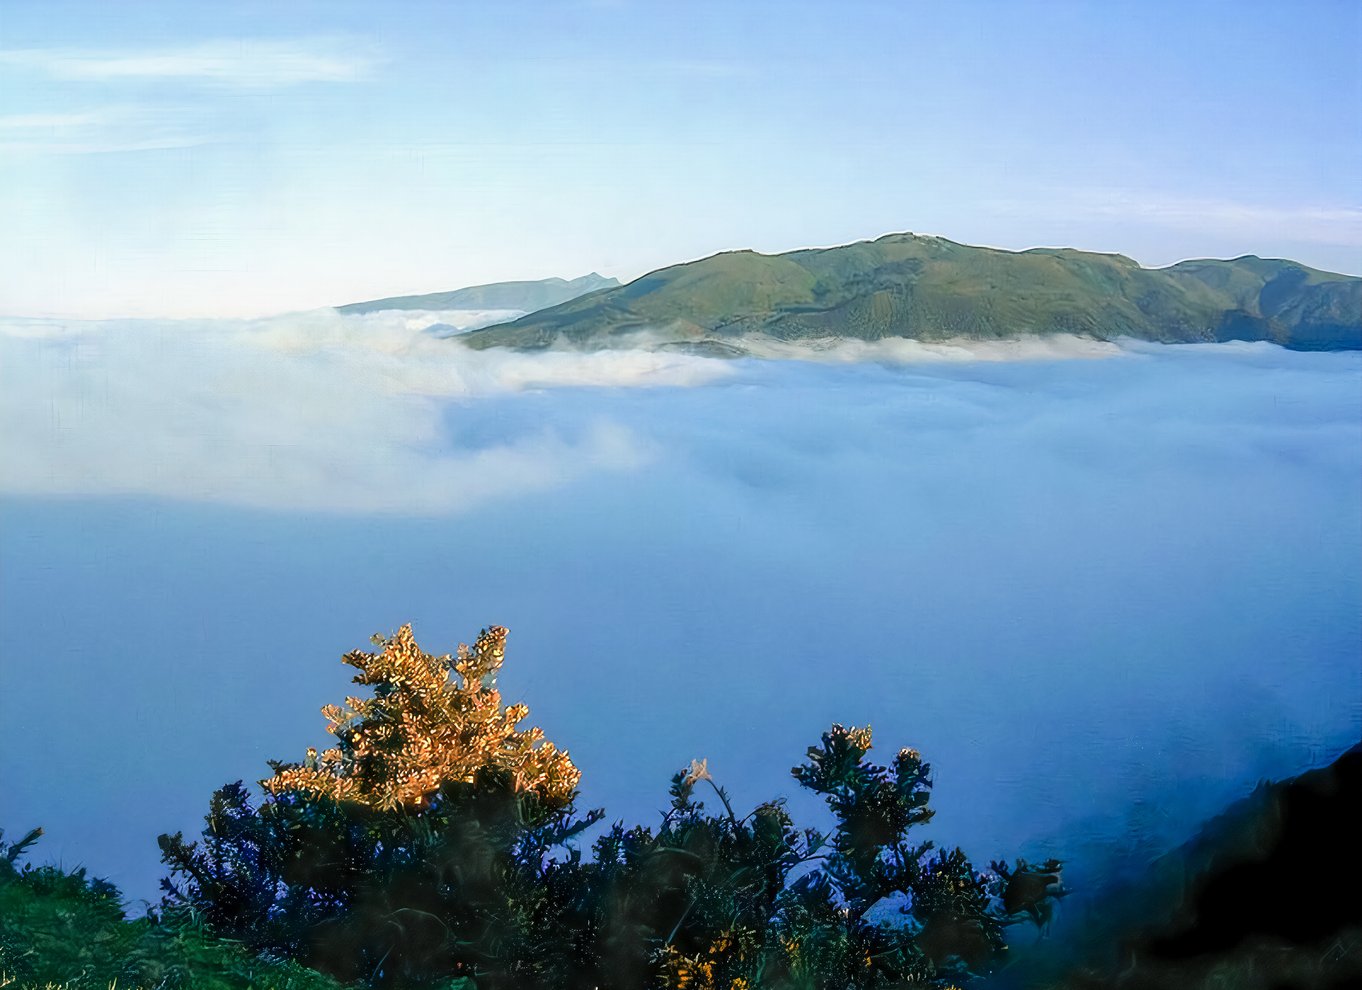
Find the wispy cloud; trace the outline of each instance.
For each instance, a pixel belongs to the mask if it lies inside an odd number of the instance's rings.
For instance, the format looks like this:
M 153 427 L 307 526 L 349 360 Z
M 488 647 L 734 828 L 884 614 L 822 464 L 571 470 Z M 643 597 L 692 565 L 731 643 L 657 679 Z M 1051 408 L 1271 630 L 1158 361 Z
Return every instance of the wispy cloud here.
M 216 138 L 203 130 L 188 112 L 180 108 L 112 105 L 65 112 L 19 113 L 0 116 L 0 154 L 90 154 L 192 147 L 213 142 Z
M 104 108 L 97 110 L 62 113 L 35 113 L 0 115 L 0 134 L 19 132 L 62 130 L 110 123 L 112 119 L 123 112 L 123 108 Z
M 1198 197 L 1139 190 L 1092 188 L 1060 191 L 1024 200 L 1010 200 L 993 203 L 993 209 L 1018 215 L 1053 214 L 1057 208 L 1077 218 L 1098 218 L 1150 224 L 1184 230 L 1253 237 L 1257 239 L 1285 236 L 1291 240 L 1349 247 L 1362 247 L 1362 206 L 1347 204 L 1305 204 L 1250 202 L 1214 197 Z
M 326 38 L 282 40 L 220 39 L 172 49 L 120 50 L 57 48 L 0 50 L 0 66 L 72 81 L 111 82 L 119 80 L 196 79 L 210 84 L 257 89 L 269 89 L 309 82 L 353 82 L 368 78 L 383 59 L 377 51 L 339 40 Z
M 1362 245 L 1362 207 L 1347 205 L 1280 205 L 1235 201 L 1226 199 L 1186 197 L 1123 191 L 1102 191 L 1085 194 L 1081 201 L 1087 211 L 1096 215 L 1151 220 L 1183 228 L 1196 229 L 1208 226 L 1235 232 L 1285 231 L 1300 239 L 1340 245 Z

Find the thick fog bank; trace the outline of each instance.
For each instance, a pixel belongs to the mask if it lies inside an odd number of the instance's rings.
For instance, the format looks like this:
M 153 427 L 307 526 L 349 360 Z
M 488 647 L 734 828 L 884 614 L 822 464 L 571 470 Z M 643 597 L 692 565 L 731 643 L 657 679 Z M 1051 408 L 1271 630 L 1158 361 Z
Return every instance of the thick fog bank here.
M 409 620 L 426 648 L 443 652 L 493 621 L 512 628 L 504 687 L 585 770 L 584 803 L 650 821 L 673 769 L 701 756 L 744 805 L 793 790 L 787 771 L 829 722 L 871 723 L 884 751 L 914 744 L 937 768 L 933 835 L 977 855 L 1053 853 L 1097 865 L 1113 854 L 1162 848 L 1264 776 L 1282 776 L 1331 757 L 1362 732 L 1362 354 L 1300 354 L 1265 345 L 1103 348 L 1104 359 L 1055 360 L 1061 349 L 984 362 L 963 354 L 860 354 L 857 361 L 726 361 L 651 352 L 480 354 L 422 332 L 429 319 L 321 314 L 262 321 L 61 325 L 9 322 L 0 336 L 0 426 L 6 439 L 0 515 L 0 827 L 47 826 L 47 854 L 106 873 L 137 897 L 154 892 L 157 831 L 194 828 L 215 785 L 265 775 L 267 758 L 293 758 L 323 737 L 319 707 L 351 690 L 340 654 Z

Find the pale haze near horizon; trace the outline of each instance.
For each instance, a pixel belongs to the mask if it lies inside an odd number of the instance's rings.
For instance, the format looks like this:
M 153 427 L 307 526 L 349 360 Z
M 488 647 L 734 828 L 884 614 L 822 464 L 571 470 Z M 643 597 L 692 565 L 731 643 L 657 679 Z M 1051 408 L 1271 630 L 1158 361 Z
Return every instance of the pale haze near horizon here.
M 1362 5 L 1348 2 L 1137 4 L 1038 3 L 657 5 L 597 2 L 479 5 L 265 4 L 10 3 L 0 13 L 0 314 L 73 317 L 266 314 L 501 280 L 602 273 L 628 279 L 654 268 L 736 247 L 774 251 L 847 242 L 905 229 L 1012 249 L 1048 244 L 1124 253 L 1151 267 L 1199 256 L 1275 255 L 1339 273 L 1362 273 Z

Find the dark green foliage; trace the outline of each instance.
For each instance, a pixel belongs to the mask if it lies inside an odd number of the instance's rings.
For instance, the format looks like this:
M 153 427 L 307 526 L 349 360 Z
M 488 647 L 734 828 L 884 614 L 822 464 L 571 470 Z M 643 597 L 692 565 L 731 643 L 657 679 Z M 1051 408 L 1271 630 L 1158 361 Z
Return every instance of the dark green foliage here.
M 65 990 L 105 990 L 114 985 L 125 990 L 245 990 L 252 987 L 273 990 L 339 990 L 336 982 L 292 962 L 271 962 L 211 934 L 189 910 L 174 910 L 146 918 L 126 921 L 119 891 L 105 880 L 88 877 L 83 868 L 68 872 L 52 866 L 17 865 L 41 832 L 36 829 L 15 844 L 0 843 L 0 985 L 19 990 L 58 988 Z
M 239 782 L 214 795 L 202 839 L 162 836 L 168 905 L 192 909 L 214 931 L 260 953 L 297 960 L 346 981 L 374 987 L 640 990 L 651 987 L 829 990 L 946 985 L 989 970 L 1003 961 L 1006 887 L 975 871 L 961 851 L 934 853 L 931 843 L 909 841 L 912 828 L 929 820 L 930 769 L 913 751 L 901 751 L 886 768 L 866 761 L 870 732 L 834 726 L 793 773 L 800 784 L 825 798 L 836 824 L 830 833 L 798 828 L 780 802 L 764 803 L 741 818 L 701 763 L 674 776 L 670 807 L 656 829 L 617 823 L 594 840 L 594 857 L 583 857 L 572 841 L 602 816 L 546 809 L 507 779 L 486 772 L 471 783 L 448 784 L 420 811 L 389 811 L 286 793 L 255 806 Z M 695 792 L 702 783 L 714 789 L 722 809 L 710 814 Z M 1053 887 L 1037 901 L 1048 908 Z M 1009 876 L 1027 875 L 1021 863 Z
M 1046 929 L 1051 921 L 1055 901 L 1069 893 L 1062 888 L 1060 877 L 1062 866 L 1060 861 L 1052 859 L 1034 866 L 1021 859 L 1013 869 L 1000 862 L 991 863 L 991 868 L 1000 879 L 1001 899 L 1004 912 L 1010 919 L 1016 920 L 1024 916 L 1030 918 L 1038 928 Z
M 574 852 L 555 863 L 547 856 L 600 818 L 599 812 L 576 819 L 571 811 L 546 810 L 529 792 L 516 791 L 509 780 L 487 771 L 472 783 L 447 784 L 422 812 L 387 811 L 288 794 L 255 808 L 240 781 L 215 793 L 201 842 L 186 842 L 182 835 L 162 836 L 159 843 L 173 876 L 163 882 L 169 904 L 192 905 L 214 930 L 257 951 L 294 959 L 346 980 L 386 987 L 443 986 L 456 975 L 478 973 L 480 987 L 526 986 L 565 963 L 563 946 L 542 936 L 576 925 Z

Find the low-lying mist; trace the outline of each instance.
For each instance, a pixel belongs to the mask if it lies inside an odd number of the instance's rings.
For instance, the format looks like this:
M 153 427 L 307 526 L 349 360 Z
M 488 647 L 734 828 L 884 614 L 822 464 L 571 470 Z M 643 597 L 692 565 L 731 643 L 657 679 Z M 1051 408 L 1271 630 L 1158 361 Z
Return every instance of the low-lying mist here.
M 389 313 L 344 317 L 329 311 L 254 321 L 5 322 L 0 328 L 0 509 L 0 827 L 47 826 L 46 854 L 109 876 L 135 897 L 154 896 L 157 832 L 194 828 L 212 789 L 324 740 L 318 708 L 351 692 L 339 655 L 410 620 L 423 647 L 442 653 L 493 622 L 512 629 L 502 686 L 584 769 L 584 802 L 629 820 L 652 820 L 672 771 L 701 756 L 743 805 L 795 791 L 787 771 L 831 721 L 873 725 L 881 747 L 917 746 L 936 768 L 934 835 L 977 856 L 1054 853 L 1086 868 L 1163 849 L 1262 777 L 1288 774 L 1333 756 L 1362 731 L 1362 408 L 1362 354 L 1298 354 L 1267 345 L 1106 345 L 1064 338 L 993 345 L 856 344 L 733 362 L 658 351 L 481 353 L 423 331 L 436 316 Z M 476 316 L 441 314 L 437 321 L 471 326 Z

